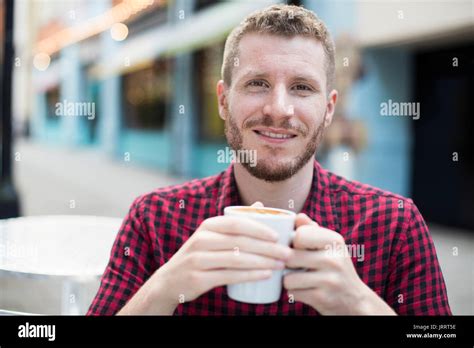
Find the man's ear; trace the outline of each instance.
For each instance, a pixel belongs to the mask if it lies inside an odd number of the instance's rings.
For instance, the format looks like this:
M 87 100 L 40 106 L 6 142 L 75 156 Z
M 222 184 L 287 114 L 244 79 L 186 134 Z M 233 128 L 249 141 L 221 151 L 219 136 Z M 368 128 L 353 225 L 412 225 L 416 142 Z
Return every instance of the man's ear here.
M 227 109 L 228 111 L 228 102 L 227 98 L 228 92 L 227 86 L 223 80 L 219 80 L 216 87 L 216 91 L 218 102 L 218 107 L 219 115 L 221 119 L 225 120 L 226 114 L 225 110 Z
M 335 112 L 335 110 L 338 94 L 337 90 L 333 89 L 329 94 L 327 101 L 327 105 L 326 114 L 324 122 L 324 127 L 327 128 L 332 122 L 333 117 Z

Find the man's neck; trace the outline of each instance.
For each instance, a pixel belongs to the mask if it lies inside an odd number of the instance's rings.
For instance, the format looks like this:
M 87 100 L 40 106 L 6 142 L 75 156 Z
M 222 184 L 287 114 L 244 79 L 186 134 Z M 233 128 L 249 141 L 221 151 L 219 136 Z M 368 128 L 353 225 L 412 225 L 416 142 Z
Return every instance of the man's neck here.
M 238 190 L 243 204 L 250 205 L 257 201 L 263 202 L 263 206 L 291 210 L 295 212 L 300 212 L 303 208 L 306 200 L 311 189 L 314 169 L 314 160 L 310 160 L 300 171 L 287 180 L 278 182 L 268 182 L 254 177 L 239 163 L 234 163 L 234 173 Z

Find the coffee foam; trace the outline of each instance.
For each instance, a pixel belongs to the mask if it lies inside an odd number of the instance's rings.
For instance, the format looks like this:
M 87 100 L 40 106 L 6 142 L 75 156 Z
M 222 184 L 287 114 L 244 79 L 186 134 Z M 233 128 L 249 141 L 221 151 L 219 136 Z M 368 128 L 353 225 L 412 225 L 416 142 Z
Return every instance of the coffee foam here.
M 291 215 L 289 213 L 269 208 L 264 208 L 246 207 L 239 207 L 241 208 L 237 208 L 233 209 L 234 211 L 250 213 L 254 213 L 268 215 L 283 215 L 287 216 Z

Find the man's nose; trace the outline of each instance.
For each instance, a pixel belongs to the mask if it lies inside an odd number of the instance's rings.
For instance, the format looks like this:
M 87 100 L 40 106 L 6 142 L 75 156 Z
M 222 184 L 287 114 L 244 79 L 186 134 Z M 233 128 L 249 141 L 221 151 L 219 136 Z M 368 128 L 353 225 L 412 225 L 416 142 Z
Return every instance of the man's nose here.
M 290 103 L 290 99 L 286 90 L 286 87 L 282 85 L 277 85 L 272 91 L 265 105 L 263 110 L 264 114 L 273 117 L 277 118 L 293 116 L 294 114 L 294 106 Z

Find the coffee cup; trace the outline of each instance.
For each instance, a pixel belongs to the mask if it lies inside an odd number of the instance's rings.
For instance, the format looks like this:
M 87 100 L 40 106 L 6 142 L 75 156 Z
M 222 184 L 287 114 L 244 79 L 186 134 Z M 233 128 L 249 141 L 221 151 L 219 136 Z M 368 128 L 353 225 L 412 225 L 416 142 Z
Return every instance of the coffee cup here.
M 229 206 L 224 209 L 224 216 L 230 216 L 245 217 L 262 223 L 271 228 L 278 233 L 278 243 L 289 246 L 294 236 L 296 213 L 287 210 L 265 207 L 241 206 Z M 282 283 L 283 275 L 293 270 L 287 269 L 285 270 L 273 270 L 270 278 L 262 280 L 228 285 L 227 290 L 228 296 L 232 299 L 236 301 L 255 304 L 264 304 L 276 302 L 280 299 L 282 288 Z

